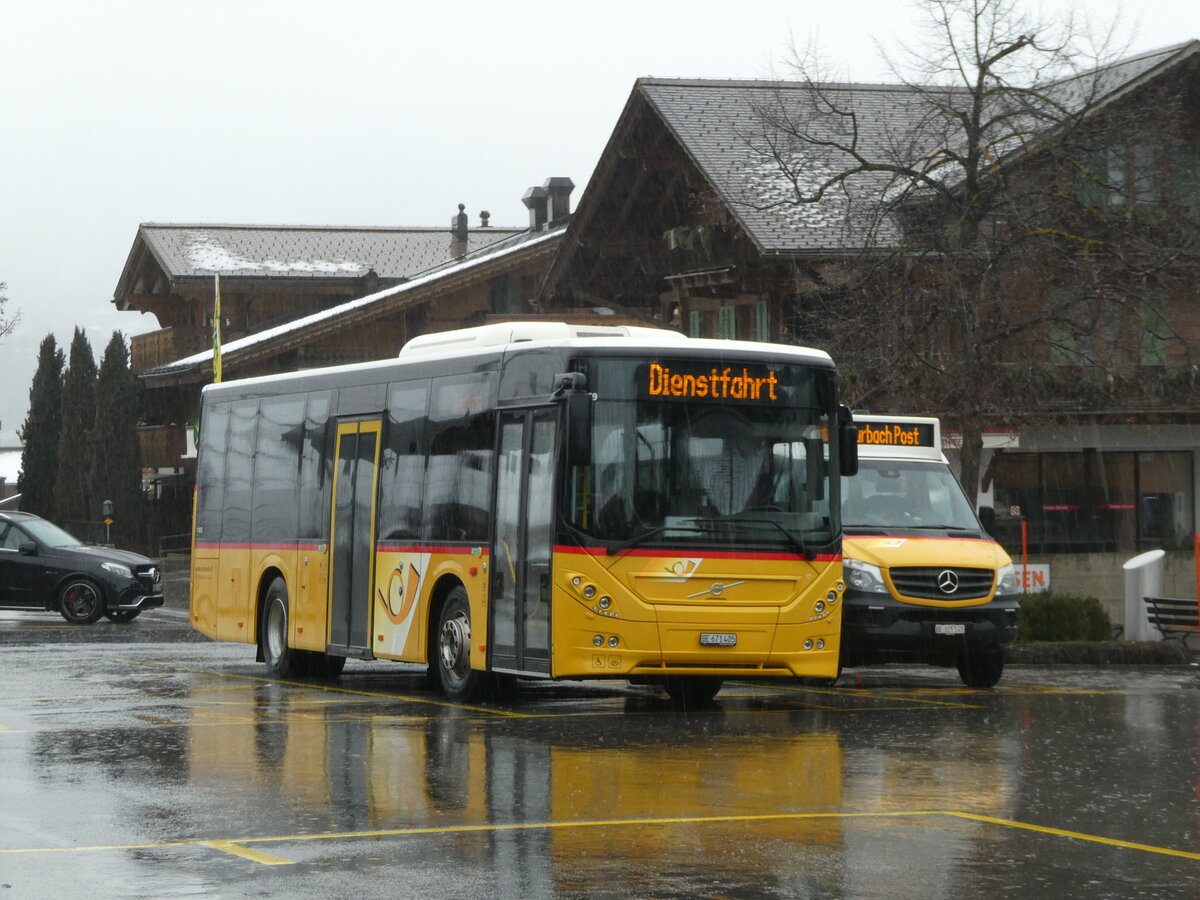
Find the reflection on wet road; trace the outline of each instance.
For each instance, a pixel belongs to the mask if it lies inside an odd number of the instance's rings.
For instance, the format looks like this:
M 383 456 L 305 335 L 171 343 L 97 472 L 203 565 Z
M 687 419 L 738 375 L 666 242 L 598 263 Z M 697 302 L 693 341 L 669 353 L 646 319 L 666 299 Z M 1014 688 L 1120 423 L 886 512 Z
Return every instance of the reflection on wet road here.
M 1200 678 L 1195 669 L 1012 669 L 995 691 L 965 690 L 951 670 L 885 668 L 851 671 L 833 688 L 782 682 L 728 683 L 710 710 L 679 713 L 650 689 L 600 683 L 526 685 L 505 705 L 455 706 L 429 687 L 418 667 L 352 663 L 336 685 L 268 680 L 247 646 L 176 641 L 170 628 L 81 633 L 49 641 L 26 619 L 20 640 L 10 640 L 12 620 L 0 618 L 0 897 L 57 896 L 86 886 L 93 897 L 235 896 L 616 897 L 972 897 L 986 894 L 1109 897 L 1194 896 L 1200 886 Z

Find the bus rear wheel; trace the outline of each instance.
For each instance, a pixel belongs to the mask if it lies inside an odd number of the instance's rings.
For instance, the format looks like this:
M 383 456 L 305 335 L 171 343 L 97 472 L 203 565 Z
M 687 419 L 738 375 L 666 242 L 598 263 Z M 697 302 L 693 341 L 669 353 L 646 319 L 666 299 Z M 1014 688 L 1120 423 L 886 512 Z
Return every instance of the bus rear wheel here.
M 471 628 L 469 601 L 466 591 L 462 586 L 456 586 L 449 593 L 439 616 L 434 649 L 438 677 L 442 690 L 449 699 L 459 702 L 473 700 L 479 697 L 485 684 L 484 673 L 470 668 Z
M 957 667 L 962 681 L 969 687 L 982 689 L 991 688 L 1000 680 L 1004 665 L 1004 657 L 1002 647 L 996 643 L 983 646 L 967 648 L 958 658 Z
M 261 632 L 262 655 L 269 673 L 279 678 L 299 674 L 298 655 L 289 647 L 289 607 L 286 583 L 280 576 L 273 580 L 268 588 L 263 604 Z
M 306 675 L 319 680 L 337 680 L 341 675 L 346 662 L 346 657 L 328 654 L 318 651 L 299 651 L 293 650 L 293 655 L 300 657 L 300 667 Z M 297 672 L 297 667 L 294 662 L 293 673 Z

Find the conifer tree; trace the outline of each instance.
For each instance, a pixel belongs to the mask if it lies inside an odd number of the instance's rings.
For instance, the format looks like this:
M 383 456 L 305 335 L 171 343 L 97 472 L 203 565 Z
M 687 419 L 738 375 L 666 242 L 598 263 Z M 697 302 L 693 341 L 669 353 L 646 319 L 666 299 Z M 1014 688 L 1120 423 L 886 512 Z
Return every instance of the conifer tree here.
M 55 510 L 58 521 L 69 530 L 75 525 L 81 538 L 92 537 L 78 528 L 80 523 L 97 522 L 100 517 L 100 500 L 91 489 L 93 450 L 92 432 L 94 427 L 97 371 L 91 346 L 83 331 L 76 327 L 69 353 L 67 370 L 63 380 L 61 433 L 58 448 L 58 475 L 55 487 Z
M 107 499 L 114 503 L 113 524 L 109 532 L 111 539 L 120 546 L 131 547 L 141 544 L 143 515 L 141 488 L 141 468 L 137 429 L 139 413 L 136 381 L 129 367 L 129 358 L 124 336 L 115 330 L 101 360 L 97 382 L 95 420 L 92 442 L 93 464 L 91 482 L 95 505 Z
M 29 408 L 24 424 L 19 433 L 23 446 L 18 485 L 23 510 L 48 518 L 55 518 L 55 490 L 61 422 L 62 382 L 64 355 L 52 334 L 47 334 L 40 346 L 37 367 L 29 393 Z

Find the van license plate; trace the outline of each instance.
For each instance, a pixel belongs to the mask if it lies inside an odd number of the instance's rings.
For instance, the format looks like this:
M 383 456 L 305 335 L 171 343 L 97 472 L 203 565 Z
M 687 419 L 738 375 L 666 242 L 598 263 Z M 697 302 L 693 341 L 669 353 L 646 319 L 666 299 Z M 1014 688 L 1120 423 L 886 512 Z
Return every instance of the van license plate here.
M 700 644 L 707 646 L 735 646 L 737 642 L 737 635 L 734 633 L 700 633 Z
M 935 633 L 943 635 L 961 635 L 965 634 L 965 624 L 961 623 L 940 623 L 935 625 Z

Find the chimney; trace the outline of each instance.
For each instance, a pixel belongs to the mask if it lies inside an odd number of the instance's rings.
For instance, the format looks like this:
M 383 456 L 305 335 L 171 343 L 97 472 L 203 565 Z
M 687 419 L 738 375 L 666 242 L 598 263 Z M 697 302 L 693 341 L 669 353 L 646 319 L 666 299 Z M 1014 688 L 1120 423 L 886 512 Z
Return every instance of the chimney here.
M 480 217 L 480 228 L 486 228 L 490 227 L 490 211 L 484 210 L 479 213 Z
M 531 231 L 539 231 L 543 229 L 548 221 L 547 211 L 547 202 L 548 196 L 545 188 L 535 186 L 528 189 L 523 197 L 522 201 L 529 211 L 530 217 L 529 227 Z
M 569 177 L 551 177 L 544 182 L 543 187 L 548 196 L 548 219 L 551 224 L 565 221 L 570 214 L 570 196 L 575 185 Z
M 452 218 L 450 231 L 452 235 L 450 251 L 452 258 L 457 259 L 465 255 L 468 245 L 468 217 L 465 213 L 465 204 L 460 203 L 458 207 L 459 213 Z

